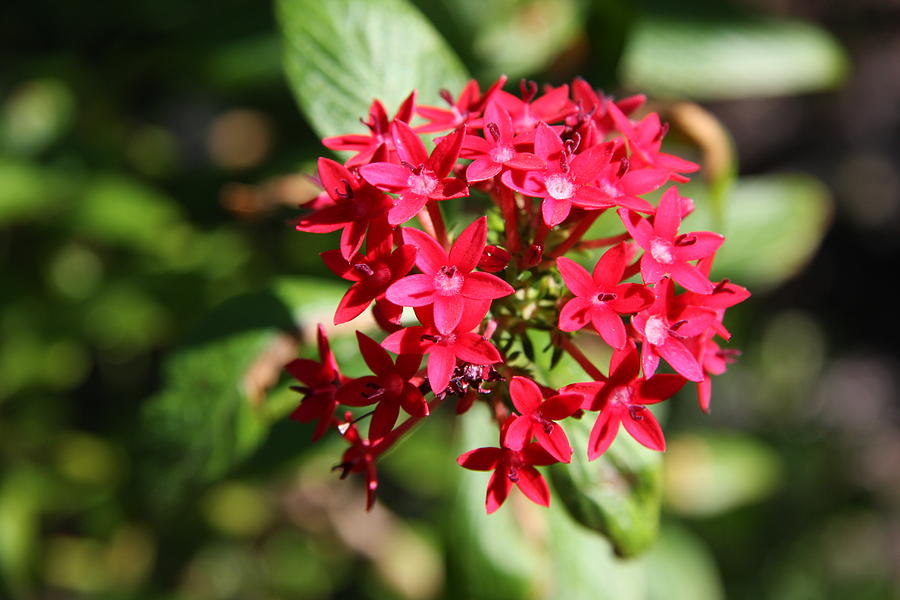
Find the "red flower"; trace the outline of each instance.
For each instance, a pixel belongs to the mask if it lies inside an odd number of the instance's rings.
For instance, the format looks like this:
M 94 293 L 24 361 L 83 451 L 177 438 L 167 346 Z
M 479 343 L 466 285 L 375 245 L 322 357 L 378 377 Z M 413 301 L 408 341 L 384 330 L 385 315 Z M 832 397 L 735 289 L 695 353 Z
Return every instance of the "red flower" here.
M 481 217 L 468 226 L 458 237 L 448 255 L 433 238 L 418 230 L 410 228 L 403 228 L 404 241 L 417 247 L 416 265 L 423 273 L 406 276 L 389 287 L 386 293 L 386 298 L 397 305 L 417 307 L 433 304 L 435 325 L 440 333 L 446 335 L 454 331 L 461 320 L 466 304 L 499 298 L 514 293 L 513 288 L 497 276 L 486 273 L 472 272 L 481 258 L 486 242 L 486 217 Z
M 292 388 L 305 394 L 299 406 L 291 413 L 291 419 L 306 423 L 318 420 L 312 439 L 315 441 L 322 437 L 332 424 L 333 416 L 338 404 L 336 397 L 337 390 L 345 379 L 340 373 L 323 327 L 320 323 L 317 332 L 317 338 L 320 361 L 318 362 L 308 359 L 296 359 L 287 364 L 285 369 L 305 386 Z
M 474 161 L 466 168 L 466 178 L 470 183 L 491 179 L 500 173 L 504 167 L 516 170 L 543 170 L 546 166 L 546 162 L 533 154 L 517 151 L 516 146 L 520 142 L 516 139 L 509 114 L 501 107 L 492 101 L 486 108 L 483 123 L 485 137 L 466 135 L 461 153 L 462 157 Z
M 566 285 L 576 296 L 564 305 L 559 315 L 559 329 L 566 332 L 579 330 L 590 322 L 594 328 L 608 344 L 617 349 L 624 347 L 627 337 L 620 314 L 633 314 L 649 306 L 655 299 L 654 293 L 642 285 L 630 283 L 620 283 L 627 264 L 627 247 L 623 244 L 618 244 L 606 252 L 597 263 L 591 275 L 582 267 L 570 259 L 562 257 L 557 259 L 557 266 Z
M 361 436 L 355 424 L 349 423 L 344 431 L 343 436 L 351 445 L 343 454 L 341 463 L 333 469 L 342 469 L 341 479 L 346 478 L 349 473 L 364 473 L 366 481 L 367 510 L 371 510 L 375 500 L 375 494 L 378 486 L 377 473 L 375 465 L 376 459 L 379 453 L 379 445 L 380 439 L 373 442 Z
M 510 382 L 509 389 L 513 404 L 520 414 L 510 424 L 506 434 L 506 446 L 514 450 L 522 450 L 533 437 L 537 439 L 539 445 L 558 461 L 566 463 L 570 462 L 572 451 L 568 438 L 560 425 L 554 422 L 570 416 L 581 408 L 582 398 L 577 394 L 558 394 L 545 401 L 540 389 L 533 381 L 521 376 L 514 376 Z
M 469 81 L 455 102 L 448 90 L 440 90 L 441 98 L 450 106 L 450 110 L 428 106 L 420 106 L 416 108 L 416 113 L 431 122 L 423 126 L 417 127 L 416 131 L 423 133 L 451 130 L 469 122 L 472 117 L 480 114 L 483 108 L 497 90 L 501 88 L 507 80 L 506 75 L 502 75 L 482 95 L 477 81 L 473 79 Z
M 377 403 L 369 430 L 369 437 L 373 439 L 383 437 L 390 432 L 397 420 L 401 406 L 410 415 L 420 417 L 427 416 L 429 412 L 428 406 L 420 390 L 410 382 L 417 372 L 422 359 L 422 355 L 400 354 L 395 363 L 386 351 L 369 337 L 357 331 L 357 335 L 360 351 L 366 363 L 375 375 L 361 377 L 350 381 L 341 388 L 338 397 L 341 403 L 350 406 L 365 406 Z
M 366 181 L 385 191 L 400 195 L 387 215 L 391 225 L 401 224 L 410 219 L 431 201 L 438 201 L 465 196 L 469 192 L 463 180 L 448 176 L 457 160 L 465 132 L 462 128 L 441 140 L 429 156 L 421 140 L 406 123 L 395 121 L 391 126 L 391 134 L 401 163 L 376 162 L 360 167 L 360 174 Z
M 318 158 L 318 172 L 324 188 L 332 203 L 323 205 L 319 198 L 305 206 L 315 209 L 314 212 L 300 219 L 296 227 L 297 230 L 316 233 L 325 233 L 343 229 L 340 244 L 341 255 L 348 260 L 361 248 L 365 234 L 370 222 L 383 216 L 392 207 L 392 199 L 353 174 L 341 164 L 326 158 Z
M 382 346 L 397 354 L 424 354 L 428 356 L 427 370 L 430 386 L 435 395 L 446 389 L 455 370 L 457 359 L 470 364 L 485 366 L 501 362 L 502 358 L 496 348 L 483 336 L 471 331 L 481 322 L 486 310 L 486 305 L 468 304 L 455 330 L 449 334 L 441 334 L 434 325 L 430 307 L 416 309 L 417 314 L 424 325 L 405 328 L 391 334 L 382 342 Z
M 497 92 L 495 99 L 498 104 L 507 110 L 511 117 L 516 132 L 523 133 L 534 129 L 540 122 L 549 123 L 559 121 L 574 110 L 575 106 L 569 98 L 569 90 L 568 85 L 563 85 L 556 88 L 548 88 L 543 95 L 534 100 L 538 89 L 535 83 L 522 81 L 520 85 L 521 98 L 501 90 Z
M 675 304 L 671 280 L 666 278 L 656 286 L 656 299 L 650 307 L 634 316 L 632 320 L 634 327 L 643 338 L 642 351 L 642 359 L 644 375 L 649 377 L 655 373 L 660 357 L 664 358 L 676 371 L 690 381 L 699 382 L 704 378 L 702 369 L 697 359 L 684 343 L 686 339 L 703 334 L 717 322 L 714 311 L 697 307 L 678 308 Z
M 676 156 L 659 151 L 663 138 L 667 131 L 667 127 L 661 124 L 658 114 L 651 113 L 634 125 L 615 103 L 607 103 L 607 109 L 617 128 L 626 139 L 631 152 L 630 160 L 638 166 L 645 165 L 670 170 L 673 181 L 686 182 L 690 179 L 678 174 L 693 172 L 699 170 L 699 165 Z
M 484 471 L 493 470 L 487 489 L 486 506 L 488 515 L 495 512 L 505 501 L 514 484 L 532 501 L 543 506 L 549 506 L 550 498 L 548 485 L 534 466 L 546 466 L 558 461 L 537 444 L 529 444 L 520 450 L 513 450 L 507 447 L 504 440 L 513 416 L 505 422 L 501 432 L 500 447 L 484 447 L 472 450 L 461 455 L 457 459 L 458 464 L 467 469 Z
M 573 81 L 572 90 L 573 97 L 580 107 L 581 111 L 589 116 L 593 124 L 597 129 L 598 137 L 601 139 L 615 130 L 615 122 L 609 112 L 608 105 L 614 103 L 623 114 L 628 115 L 638 109 L 647 100 L 644 95 L 634 95 L 614 102 L 598 90 L 594 90 L 584 79 L 578 77 Z
M 379 149 L 383 144 L 391 160 L 396 154 L 390 132 L 390 124 L 384 107 L 380 101 L 376 99 L 372 102 L 369 112 L 369 121 L 362 123 L 370 129 L 370 135 L 362 135 L 354 134 L 325 138 L 321 142 L 331 150 L 356 152 L 357 154 L 346 163 L 347 167 L 361 166 L 370 163 Z M 408 123 L 412 117 L 416 94 L 415 89 L 401 105 L 393 120 Z
M 338 250 L 331 250 L 320 254 L 327 267 L 339 276 L 354 283 L 342 298 L 335 313 L 334 323 L 338 324 L 350 321 L 363 312 L 374 300 L 383 298 L 385 292 L 390 285 L 410 271 L 415 261 L 416 248 L 408 244 L 402 245 L 392 252 L 393 244 L 392 232 L 386 221 L 370 226 L 367 245 L 368 252 L 365 256 L 355 255 L 349 261 L 343 258 Z
M 619 213 L 627 229 L 639 246 L 645 250 L 640 266 L 642 277 L 646 283 L 656 283 L 668 274 L 678 283 L 690 291 L 708 295 L 715 288 L 706 275 L 688 261 L 705 258 L 714 253 L 724 241 L 724 237 L 719 234 L 711 232 L 696 232 L 678 235 L 678 228 L 683 217 L 681 197 L 675 187 L 671 187 L 663 194 L 653 220 L 653 224 L 624 209 L 620 209 Z
M 611 142 L 590 147 L 580 154 L 573 156 L 571 145 L 564 144 L 559 135 L 548 125 L 540 123 L 537 128 L 534 142 L 535 154 L 548 163 L 547 170 L 526 172 L 508 171 L 502 174 L 502 181 L 506 186 L 528 196 L 542 198 L 542 215 L 545 223 L 552 228 L 567 218 L 573 205 L 586 208 L 604 208 L 610 206 L 608 199 L 595 185 L 598 175 L 609 160 L 613 147 Z
M 614 351 L 610 367 L 610 374 L 607 381 L 579 383 L 567 386 L 560 391 L 578 393 L 584 396 L 582 407 L 586 410 L 599 410 L 600 412 L 591 432 L 588 448 L 588 458 L 593 461 L 607 450 L 615 438 L 621 424 L 636 441 L 653 450 L 665 451 L 665 440 L 659 424 L 652 412 L 646 409 L 646 405 L 661 402 L 673 396 L 685 383 L 685 379 L 677 375 L 661 374 L 645 379 L 639 377 L 640 363 L 638 353 L 634 344 L 630 342 L 624 349 Z

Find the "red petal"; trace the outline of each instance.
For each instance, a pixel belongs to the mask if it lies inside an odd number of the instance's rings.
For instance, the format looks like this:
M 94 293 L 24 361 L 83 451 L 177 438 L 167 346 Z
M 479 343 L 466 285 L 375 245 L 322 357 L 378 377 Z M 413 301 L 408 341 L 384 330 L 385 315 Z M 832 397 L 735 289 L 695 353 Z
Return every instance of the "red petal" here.
M 601 412 L 596 421 L 592 429 L 589 440 L 588 449 L 588 459 L 593 460 L 600 456 L 607 450 L 614 440 L 618 432 L 621 417 L 618 410 L 614 407 L 610 407 Z
M 394 401 L 381 401 L 376 408 L 372 417 L 369 430 L 369 437 L 372 439 L 384 437 L 392 430 L 398 418 L 400 406 L 398 402 Z
M 443 391 L 448 385 L 456 364 L 456 357 L 448 348 L 438 345 L 433 345 L 428 356 L 427 371 L 429 380 L 432 390 L 436 394 Z
M 583 400 L 583 395 L 576 393 L 561 393 L 546 400 L 540 407 L 539 411 L 544 418 L 552 420 L 558 420 L 566 418 L 572 415 L 581 407 Z
M 623 223 L 631 236 L 632 236 L 639 246 L 645 249 L 649 249 L 651 241 L 656 235 L 653 228 L 646 219 L 644 219 L 630 210 L 619 208 L 618 213 Z
M 417 417 L 425 417 L 429 415 L 429 407 L 418 387 L 406 381 L 401 394 L 400 403 L 406 412 L 412 416 Z
M 656 347 L 656 352 L 663 358 L 680 374 L 691 381 L 698 382 L 703 380 L 704 376 L 702 368 L 691 352 L 680 342 L 670 337 L 662 346 Z
M 535 428 L 537 442 L 552 456 L 560 462 L 567 463 L 571 461 L 572 450 L 565 432 L 559 424 L 552 424 L 549 434 L 542 428 Z
M 542 158 L 547 159 L 552 159 L 562 151 L 563 146 L 560 138 L 552 128 L 545 123 L 541 122 L 536 128 L 534 145 L 535 153 Z
M 422 354 L 431 343 L 422 340 L 422 336 L 425 332 L 425 328 L 420 326 L 414 326 L 401 329 L 392 333 L 383 340 L 381 346 L 396 354 Z
M 638 284 L 622 284 L 615 287 L 613 291 L 618 297 L 614 300 L 608 302 L 608 306 L 617 313 L 624 314 L 632 314 L 645 309 L 653 303 L 655 297 L 652 291 L 644 285 Z
M 460 296 L 457 295 L 453 296 L 434 296 L 434 315 L 435 325 L 440 333 L 446 335 L 452 333 L 457 326 L 461 319 L 464 308 L 465 300 Z
M 393 193 L 397 193 L 409 187 L 408 181 L 410 174 L 410 170 L 403 166 L 386 162 L 378 162 L 362 166 L 359 170 L 362 177 L 369 183 L 383 190 Z
M 624 325 L 620 316 L 607 306 L 603 305 L 595 305 L 590 312 L 591 318 L 594 329 L 598 332 L 605 342 L 614 348 L 619 349 L 624 347 L 627 338 Z
M 377 375 L 394 372 L 395 366 L 393 361 L 387 351 L 376 342 L 361 332 L 357 331 L 357 337 L 360 350 L 364 360 L 371 370 Z
M 501 362 L 502 358 L 496 348 L 488 341 L 480 335 L 472 333 L 458 335 L 455 350 L 459 358 L 463 361 L 478 365 L 486 365 Z
M 558 326 L 561 331 L 568 332 L 576 331 L 582 328 L 590 322 L 590 310 L 593 304 L 590 300 L 580 297 L 575 297 L 565 304 L 560 312 Z
M 320 157 L 317 162 L 317 167 L 319 178 L 322 182 L 323 188 L 329 196 L 335 199 L 340 198 L 340 194 L 345 191 L 345 182 L 352 185 L 357 179 L 341 164 L 328 158 Z
M 507 283 L 498 277 L 488 273 L 478 272 L 474 272 L 467 275 L 460 293 L 462 297 L 478 300 L 491 300 L 507 296 L 514 293 L 515 290 Z
M 334 316 L 334 324 L 336 325 L 348 322 L 355 318 L 365 310 L 374 299 L 373 288 L 362 283 L 356 283 L 347 291 L 340 301 Z
M 516 483 L 521 491 L 532 501 L 542 506 L 549 506 L 550 499 L 548 486 L 543 478 L 537 470 L 533 467 L 523 467 L 518 470 L 518 479 Z
M 675 246 L 674 251 L 675 257 L 679 260 L 687 261 L 699 259 L 707 257 L 715 253 L 725 240 L 724 236 L 711 232 L 692 232 L 686 236 L 693 239 L 694 243 L 684 246 Z
M 706 276 L 702 274 L 698 268 L 688 263 L 682 262 L 675 262 L 667 266 L 672 278 L 687 290 L 701 294 L 711 294 L 715 287 Z
M 524 446 L 530 442 L 533 434 L 533 422 L 531 418 L 527 416 L 515 416 L 507 428 L 504 440 L 504 446 L 510 449 L 517 451 L 521 450 Z
M 342 256 L 349 261 L 351 257 L 359 251 L 362 245 L 367 227 L 368 227 L 368 221 L 363 219 L 350 222 L 344 229 L 340 241 L 340 248 Z
M 470 224 L 456 239 L 449 253 L 449 264 L 454 265 L 463 273 L 469 273 L 474 269 L 481 257 L 486 241 L 487 230 L 486 223 L 486 217 L 481 217 Z
M 469 183 L 483 181 L 493 178 L 503 169 L 501 165 L 485 158 L 479 158 L 471 163 L 466 170 L 466 178 Z
M 504 163 L 504 164 L 510 168 L 519 170 L 536 171 L 540 171 L 546 169 L 547 165 L 545 161 L 536 155 L 529 153 L 516 153 L 512 158 Z
M 400 159 L 414 166 L 425 165 L 428 161 L 428 156 L 425 148 L 419 136 L 404 122 L 395 120 L 391 124 L 391 134 L 398 154 Z
M 460 150 L 465 134 L 465 126 L 462 126 L 453 133 L 443 138 L 436 146 L 428 162 L 429 168 L 440 178 L 444 178 L 450 173 L 458 158 Z
M 628 249 L 624 243 L 620 243 L 607 250 L 597 263 L 592 274 L 592 278 L 597 287 L 604 290 L 610 290 L 620 282 L 624 273 L 628 260 Z
M 428 202 L 428 197 L 407 191 L 403 191 L 395 201 L 394 206 L 388 212 L 388 220 L 391 225 L 399 225 L 408 221 L 424 208 Z
M 509 383 L 509 390 L 512 401 L 516 409 L 523 415 L 529 415 L 537 411 L 543 400 L 543 397 L 537 384 L 527 378 L 520 376 L 514 376 Z
M 386 297 L 389 301 L 402 306 L 409 306 L 413 307 L 431 304 L 434 300 L 433 276 L 422 274 L 415 274 L 404 277 L 393 283 L 386 291 Z
M 508 476 L 507 470 L 504 468 L 494 472 L 489 480 L 486 501 L 487 514 L 491 514 L 497 510 L 503 504 L 509 493 L 512 487 L 512 482 Z
M 574 261 L 565 257 L 561 257 L 557 259 L 557 267 L 563 279 L 566 286 L 570 290 L 577 296 L 588 298 L 592 297 L 597 294 L 597 287 L 587 270 Z
M 633 381 L 639 374 L 641 366 L 636 346 L 633 342 L 628 342 L 623 349 L 617 350 L 613 352 L 610 363 L 610 371 L 609 382 L 610 386 L 626 385 Z
M 657 283 L 666 276 L 666 269 L 656 261 L 649 252 L 645 252 L 641 257 L 640 264 L 641 276 L 645 283 Z
M 657 235 L 666 240 L 673 240 L 676 234 L 682 218 L 681 204 L 681 200 L 676 187 L 674 186 L 667 189 L 661 198 L 654 217 L 654 229 Z
M 424 273 L 429 274 L 434 274 L 442 267 L 448 264 L 449 259 L 446 253 L 436 240 L 429 235 L 419 230 L 411 228 L 403 228 L 402 233 L 404 242 L 417 248 L 417 253 L 415 261 L 416 266 Z
M 544 221 L 547 226 L 552 227 L 556 226 L 567 218 L 571 210 L 572 202 L 570 199 L 557 199 L 550 197 L 545 197 L 542 203 L 542 216 Z
M 672 397 L 683 387 L 686 382 L 684 378 L 679 375 L 669 374 L 657 374 L 649 379 L 642 381 L 638 387 L 638 398 L 634 401 L 643 404 L 651 404 L 663 401 Z
M 466 469 L 484 471 L 494 469 L 502 454 L 502 449 L 493 447 L 482 447 L 467 452 L 459 456 L 457 459 L 458 464 Z
M 665 439 L 663 433 L 657 420 L 653 414 L 648 408 L 635 413 L 637 418 L 633 418 L 630 412 L 623 411 L 622 424 L 635 440 L 651 450 L 661 451 L 665 451 Z

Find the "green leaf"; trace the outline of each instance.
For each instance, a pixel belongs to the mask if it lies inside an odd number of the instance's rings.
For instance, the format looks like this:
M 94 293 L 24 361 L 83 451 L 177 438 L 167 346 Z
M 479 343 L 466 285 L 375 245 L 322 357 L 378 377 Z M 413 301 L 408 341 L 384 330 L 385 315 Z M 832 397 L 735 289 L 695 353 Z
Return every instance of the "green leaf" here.
M 800 174 L 781 174 L 742 178 L 738 180 L 725 207 L 725 226 L 722 232 L 727 239 L 717 254 L 712 273 L 712 280 L 728 278 L 755 291 L 772 288 L 793 276 L 807 263 L 819 246 L 831 221 L 833 209 L 830 195 L 826 187 L 816 177 Z M 711 224 L 705 210 L 697 210 L 691 217 L 684 231 L 708 228 Z M 702 200 L 703 190 L 691 186 L 690 192 Z
M 279 0 L 277 4 L 278 18 L 285 41 L 285 67 L 291 87 L 310 126 L 322 137 L 352 133 L 365 133 L 358 119 L 367 116 L 372 99 L 380 99 L 391 113 L 414 88 L 419 90 L 419 101 L 428 104 L 439 103 L 438 93 L 443 87 L 457 92 L 465 85 L 467 74 L 460 61 L 428 21 L 408 1 L 397 0 Z
M 575 520 L 586 527 L 602 533 L 610 540 L 617 555 L 627 557 L 638 555 L 647 549 L 655 540 L 659 524 L 662 485 L 661 458 L 659 454 L 641 446 L 622 431 L 608 451 L 594 461 L 587 461 L 587 447 L 593 419 L 567 420 L 567 432 L 575 453 L 570 464 L 557 464 L 550 467 L 551 478 L 560 498 Z
M 52 169 L 47 169 L 30 162 L 0 157 L 0 225 L 5 225 L 42 218 L 49 218 L 58 212 L 60 203 L 67 190 L 67 179 Z
M 485 497 L 489 473 L 469 471 L 460 467 L 454 470 L 458 480 L 446 532 L 450 551 L 450 568 L 458 574 L 448 579 L 455 588 L 450 590 L 449 596 L 484 599 L 533 598 L 536 586 L 535 573 L 542 558 L 538 548 L 525 534 L 527 527 L 526 519 L 542 520 L 544 509 L 532 504 L 515 488 L 504 505 L 494 514 L 486 515 Z M 478 447 L 497 446 L 498 431 L 483 403 L 478 403 L 464 415 L 459 428 L 458 454 Z
M 681 515 L 696 516 L 713 516 L 744 505 L 760 501 L 768 497 L 777 490 L 783 471 L 783 464 L 773 449 L 752 437 L 738 433 L 719 433 L 713 434 L 687 434 L 670 441 L 665 464 L 665 499 L 667 508 Z
M 265 438 L 272 423 L 283 417 L 293 404 L 289 395 L 281 394 L 276 406 L 269 406 L 265 391 L 281 377 L 283 366 L 297 354 L 299 322 L 308 330 L 315 326 L 313 320 L 322 316 L 317 307 L 328 299 L 331 307 L 336 306 L 344 287 L 306 279 L 276 285 L 275 290 L 246 294 L 230 299 L 209 313 L 183 345 L 169 356 L 164 365 L 165 388 L 147 404 L 142 420 L 147 476 L 144 480 L 153 482 L 155 508 L 165 511 L 174 508 L 186 494 L 222 477 L 247 458 Z M 308 293 L 298 306 L 291 303 L 297 298 L 279 291 L 284 287 L 305 287 Z
M 699 18 L 667 16 L 639 20 L 627 44 L 620 67 L 620 76 L 625 85 L 652 95 L 705 100 L 785 95 L 831 89 L 840 85 L 846 78 L 849 61 L 839 43 L 823 29 L 808 23 L 783 19 L 735 17 L 729 18 Z

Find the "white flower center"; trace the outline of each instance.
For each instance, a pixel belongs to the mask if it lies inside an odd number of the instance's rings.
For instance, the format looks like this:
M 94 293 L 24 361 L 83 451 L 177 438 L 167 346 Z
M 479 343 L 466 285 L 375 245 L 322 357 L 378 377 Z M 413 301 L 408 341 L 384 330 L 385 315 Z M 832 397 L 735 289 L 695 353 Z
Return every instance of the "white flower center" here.
M 491 149 L 490 156 L 494 163 L 504 163 L 514 157 L 514 151 L 509 145 L 499 145 Z
M 611 404 L 627 404 L 631 403 L 633 396 L 633 391 L 630 386 L 621 386 L 614 389 L 609 398 Z
M 545 180 L 545 184 L 547 192 L 551 197 L 557 200 L 563 200 L 571 198 L 574 194 L 575 188 L 574 184 L 564 174 L 555 174 L 550 176 Z
M 458 272 L 456 266 L 445 266 L 436 272 L 433 282 L 434 288 L 440 295 L 447 296 L 458 294 L 462 287 L 465 279 L 463 275 Z
M 664 319 L 658 316 L 651 316 L 645 324 L 644 333 L 647 340 L 650 344 L 659 346 L 664 344 L 668 335 L 667 331 L 668 327 Z
M 408 179 L 407 184 L 411 192 L 418 195 L 427 196 L 431 194 L 438 186 L 438 180 L 434 175 L 427 171 L 423 170 L 420 174 L 411 174 Z
M 654 260 L 661 264 L 670 264 L 674 262 L 673 247 L 672 243 L 660 238 L 656 238 L 651 241 L 650 248 L 650 253 Z

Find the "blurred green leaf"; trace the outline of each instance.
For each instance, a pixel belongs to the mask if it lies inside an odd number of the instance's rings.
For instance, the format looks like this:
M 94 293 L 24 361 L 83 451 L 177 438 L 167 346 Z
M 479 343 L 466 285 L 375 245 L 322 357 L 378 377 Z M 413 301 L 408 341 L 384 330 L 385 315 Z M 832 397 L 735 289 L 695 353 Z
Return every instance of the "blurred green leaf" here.
M 759 501 L 769 496 L 776 490 L 780 481 L 783 466 L 777 454 L 766 444 L 747 435 L 718 433 L 714 434 L 689 434 L 671 440 L 667 454 L 665 466 L 665 499 L 667 508 L 679 514 L 691 516 L 714 516 L 743 505 Z
M 420 102 L 437 103 L 439 89 L 461 90 L 468 77 L 458 58 L 426 19 L 406 0 L 279 0 L 277 4 L 279 22 L 285 39 L 285 66 L 291 87 L 310 126 L 321 136 L 364 132 L 358 120 L 366 117 L 372 100 L 378 97 L 391 113 L 413 89 L 418 89 Z
M 34 154 L 44 149 L 55 141 L 64 133 L 71 121 L 74 113 L 75 100 L 69 88 L 60 81 L 52 79 L 39 79 L 26 82 L 18 86 L 8 98 L 0 115 L 0 144 L 6 149 L 17 154 Z
M 727 240 L 716 256 L 712 275 L 713 281 L 726 277 L 757 291 L 777 286 L 797 273 L 810 259 L 821 243 L 832 217 L 832 200 L 826 187 L 816 177 L 800 174 L 782 174 L 742 178 L 738 180 L 725 207 L 725 225 L 722 231 Z M 685 231 L 709 228 L 711 224 L 706 210 L 698 210 L 691 217 Z M 691 187 L 690 192 L 702 197 L 704 191 Z
M 623 431 L 605 454 L 593 461 L 587 461 L 587 447 L 593 420 L 587 418 L 568 422 L 566 430 L 574 450 L 571 464 L 555 464 L 548 469 L 559 497 L 577 522 L 608 537 L 617 555 L 624 557 L 635 556 L 645 551 L 655 540 L 659 524 L 662 487 L 661 455 L 641 446 Z
M 451 567 L 459 572 L 459 578 L 451 578 L 450 583 L 460 588 L 452 590 L 452 596 L 485 599 L 534 598 L 537 585 L 535 574 L 541 557 L 533 542 L 525 536 L 527 516 L 543 519 L 542 508 L 534 506 L 515 488 L 504 505 L 492 515 L 486 515 L 485 495 L 490 474 L 470 471 L 459 468 L 454 471 L 459 478 L 446 532 L 451 553 Z M 479 447 L 498 445 L 498 431 L 484 405 L 477 402 L 460 423 L 457 454 Z
M 43 168 L 31 162 L 0 157 L 0 226 L 5 226 L 13 223 L 51 215 L 58 207 L 61 196 L 65 190 L 66 182 L 64 178 L 51 170 Z
M 133 179 L 116 174 L 98 176 L 86 188 L 83 196 L 71 208 L 66 224 L 76 232 L 90 239 L 145 251 L 155 254 L 165 251 L 166 247 L 175 240 L 186 227 L 180 207 L 169 197 Z
M 620 76 L 626 86 L 652 95 L 703 100 L 775 96 L 801 93 L 835 88 L 846 79 L 849 62 L 840 44 L 823 29 L 808 23 L 783 19 L 735 17 L 718 19 L 667 16 L 639 19 L 626 46 L 620 67 Z
M 264 439 L 272 422 L 283 417 L 288 407 L 286 398 L 276 411 L 265 402 L 267 390 L 281 378 L 283 366 L 297 354 L 299 321 L 316 318 L 315 307 L 326 295 L 334 307 L 343 287 L 299 278 L 293 285 L 306 288 L 307 294 L 300 304 L 292 306 L 292 299 L 272 290 L 242 295 L 227 301 L 209 313 L 181 348 L 170 354 L 164 366 L 165 387 L 145 408 L 142 428 L 148 461 L 149 481 L 153 481 L 158 508 L 172 508 L 186 492 L 218 479 L 251 454 Z
M 645 580 L 647 584 L 646 600 L 718 600 L 725 597 L 715 560 L 699 538 L 686 529 L 673 523 L 664 523 L 660 531 L 657 541 L 642 561 L 649 576 Z

